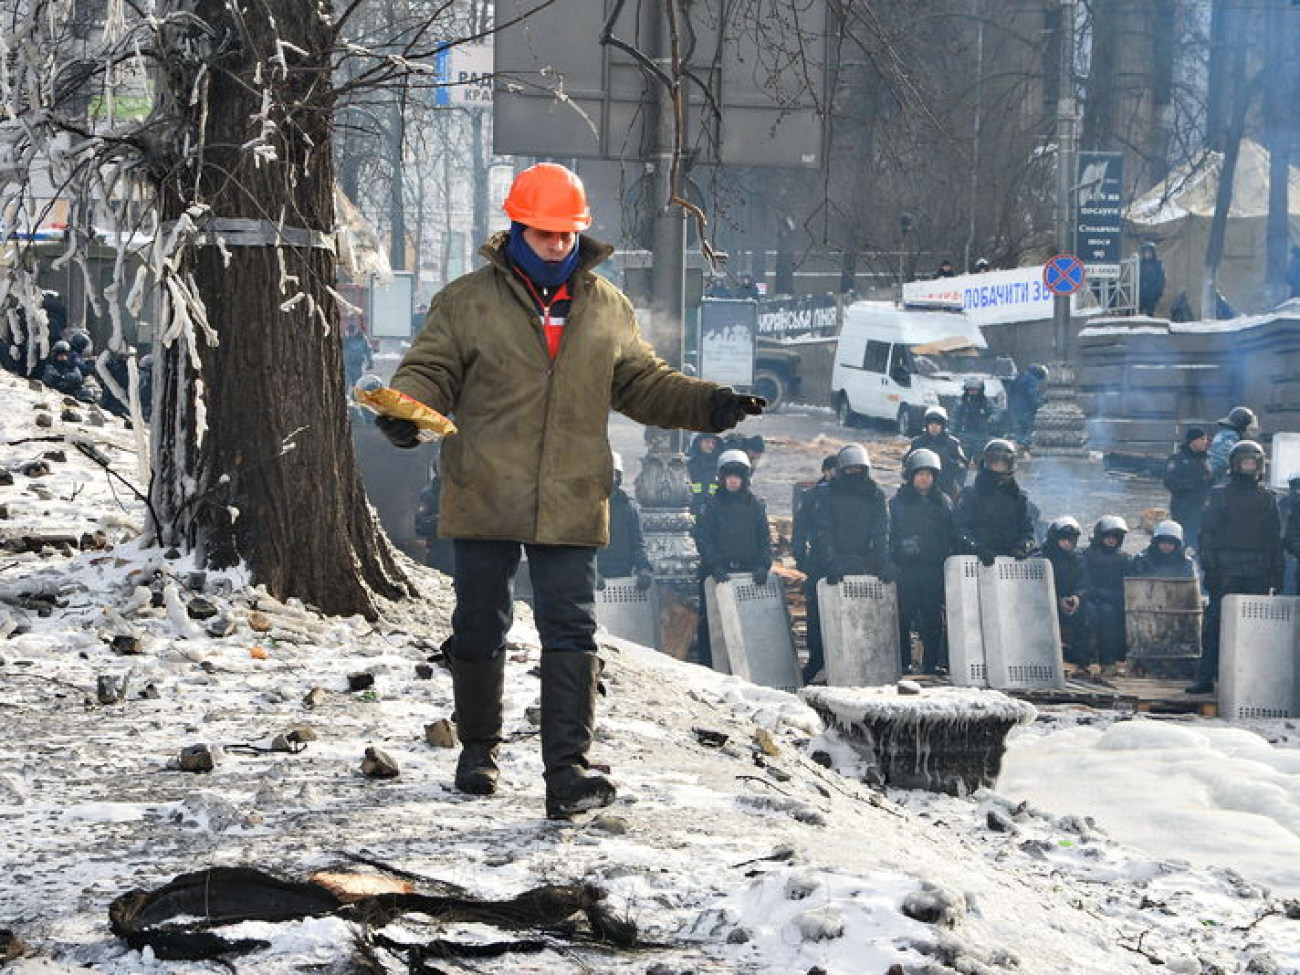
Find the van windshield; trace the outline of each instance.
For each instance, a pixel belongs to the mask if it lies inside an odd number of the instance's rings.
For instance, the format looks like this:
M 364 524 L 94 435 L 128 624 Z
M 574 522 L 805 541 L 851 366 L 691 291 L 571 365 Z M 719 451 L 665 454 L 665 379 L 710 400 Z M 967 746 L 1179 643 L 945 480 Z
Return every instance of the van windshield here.
M 1016 375 L 1016 368 L 1013 360 L 1008 357 L 996 356 L 985 350 L 969 348 L 940 352 L 928 351 L 923 354 L 912 351 L 913 371 L 920 376 L 938 378 L 955 375 L 977 374 L 992 376 L 1001 379 L 1010 379 Z

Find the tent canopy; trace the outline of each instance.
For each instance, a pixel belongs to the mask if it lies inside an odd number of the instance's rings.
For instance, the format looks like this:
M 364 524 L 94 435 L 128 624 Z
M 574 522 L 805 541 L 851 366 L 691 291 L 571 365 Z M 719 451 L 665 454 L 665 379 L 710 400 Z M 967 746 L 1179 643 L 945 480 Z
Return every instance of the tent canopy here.
M 1126 213 L 1127 230 L 1137 239 L 1156 242 L 1168 277 L 1158 312 L 1165 315 L 1180 293 L 1186 293 L 1195 313 L 1205 318 L 1199 307 L 1209 235 L 1223 163 L 1223 153 L 1207 151 L 1197 159 L 1184 165 L 1131 204 Z M 1223 256 L 1218 270 L 1217 285 L 1237 312 L 1259 312 L 1271 306 L 1263 291 L 1266 271 L 1266 229 L 1270 164 L 1268 151 L 1252 140 L 1243 138 L 1236 167 Z M 1300 244 L 1300 169 L 1290 167 L 1288 203 L 1291 242 Z

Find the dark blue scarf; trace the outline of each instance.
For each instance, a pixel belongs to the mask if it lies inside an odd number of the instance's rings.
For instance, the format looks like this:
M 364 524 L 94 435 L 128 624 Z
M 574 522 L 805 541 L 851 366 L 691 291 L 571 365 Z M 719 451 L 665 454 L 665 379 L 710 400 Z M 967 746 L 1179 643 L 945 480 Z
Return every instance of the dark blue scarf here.
M 544 288 L 553 288 L 565 283 L 572 275 L 578 266 L 579 248 L 577 241 L 569 254 L 564 260 L 557 262 L 548 262 L 539 257 L 523 238 L 524 225 L 514 221 L 510 228 L 505 250 L 512 263 L 535 284 Z

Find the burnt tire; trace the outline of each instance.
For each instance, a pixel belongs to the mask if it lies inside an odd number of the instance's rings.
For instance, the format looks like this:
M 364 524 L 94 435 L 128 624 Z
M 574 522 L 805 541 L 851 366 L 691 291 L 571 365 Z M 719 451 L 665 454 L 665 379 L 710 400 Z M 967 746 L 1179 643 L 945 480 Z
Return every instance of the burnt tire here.
M 767 400 L 766 411 L 773 412 L 779 410 L 789 399 L 788 385 L 784 378 L 777 373 L 770 370 L 759 370 L 755 375 L 753 385 L 753 393 Z

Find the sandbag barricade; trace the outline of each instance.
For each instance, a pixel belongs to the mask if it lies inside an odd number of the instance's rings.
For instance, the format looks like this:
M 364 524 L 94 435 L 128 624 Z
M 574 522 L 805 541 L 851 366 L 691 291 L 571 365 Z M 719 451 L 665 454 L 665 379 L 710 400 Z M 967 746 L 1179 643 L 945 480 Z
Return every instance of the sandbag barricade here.
M 839 585 L 829 585 L 824 578 L 816 584 L 828 686 L 853 687 L 879 686 L 896 682 L 901 678 L 900 636 L 895 585 L 882 583 L 877 577 L 865 575 L 844 576 Z
M 946 602 L 948 619 L 950 670 L 954 684 L 978 686 L 977 674 L 983 664 L 983 685 L 999 689 L 1026 689 L 1064 687 L 1064 674 L 1051 564 L 1040 558 L 1018 560 L 999 556 L 992 566 L 983 566 L 974 556 L 952 556 L 945 565 Z
M 1231 719 L 1300 717 L 1300 597 L 1229 594 L 1223 597 L 1220 636 L 1219 705 L 1220 717 Z
M 613 635 L 650 648 L 659 648 L 659 603 L 656 587 L 638 588 L 634 578 L 629 577 L 605 578 L 603 588 L 596 591 L 595 598 L 597 623 Z
M 1138 676 L 1191 677 L 1201 654 L 1202 605 L 1199 579 L 1139 577 L 1125 579 L 1125 622 L 1129 672 Z
M 735 675 L 756 684 L 792 691 L 799 687 L 799 668 L 788 609 L 779 577 L 772 573 L 763 586 L 755 585 L 751 574 L 735 572 L 727 582 L 719 583 L 712 579 L 705 580 L 705 588 L 711 652 L 716 670 Z

